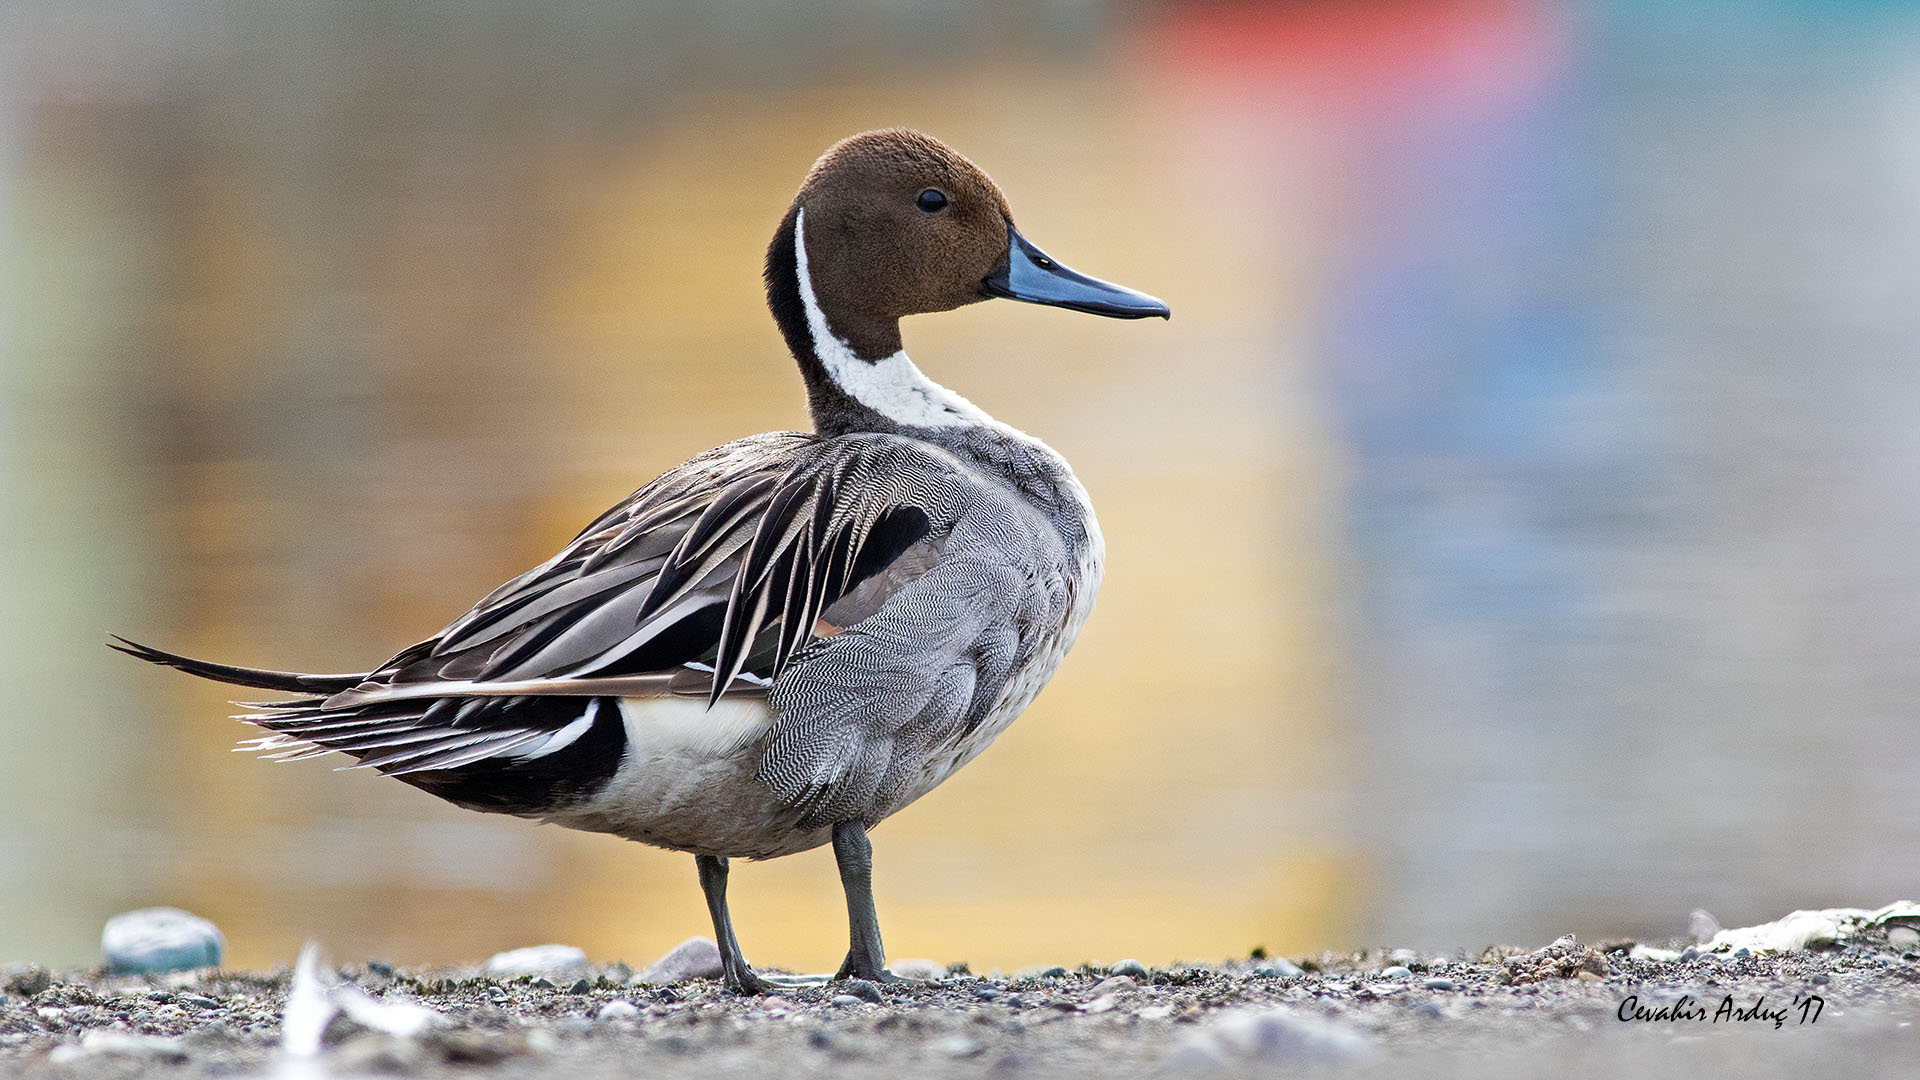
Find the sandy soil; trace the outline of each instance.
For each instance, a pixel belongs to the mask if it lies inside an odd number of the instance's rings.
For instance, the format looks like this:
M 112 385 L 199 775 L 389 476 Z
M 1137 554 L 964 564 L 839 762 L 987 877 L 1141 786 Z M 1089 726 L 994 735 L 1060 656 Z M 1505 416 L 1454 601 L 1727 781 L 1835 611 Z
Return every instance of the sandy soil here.
M 1300 976 L 1263 975 L 1259 958 L 1118 977 L 1098 968 L 986 978 L 955 971 L 937 982 L 850 988 L 884 1000 L 854 1002 L 845 984 L 797 989 L 775 998 L 738 998 L 703 979 L 668 987 L 628 985 L 625 968 L 595 969 L 584 980 L 486 979 L 474 970 L 394 971 L 379 964 L 338 968 L 334 977 L 383 1001 L 413 1001 L 435 1013 L 417 1035 L 391 1035 L 337 1015 L 311 1057 L 285 1052 L 281 1021 L 291 976 L 222 971 L 132 977 L 13 968 L 0 981 L 0 1077 L 391 1076 L 496 1078 L 654 1076 L 962 1077 L 1327 1075 L 1516 1076 L 1913 1075 L 1919 1070 L 1920 952 L 1894 952 L 1878 930 L 1837 949 L 1725 959 L 1635 960 L 1620 946 L 1497 950 L 1469 959 L 1370 953 L 1305 962 Z

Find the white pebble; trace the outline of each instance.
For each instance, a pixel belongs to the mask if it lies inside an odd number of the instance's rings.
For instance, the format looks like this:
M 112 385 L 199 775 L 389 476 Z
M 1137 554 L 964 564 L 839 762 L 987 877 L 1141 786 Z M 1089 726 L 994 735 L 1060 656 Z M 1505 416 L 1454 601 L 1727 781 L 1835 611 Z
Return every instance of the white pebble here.
M 161 907 L 144 909 L 119 914 L 108 920 L 103 930 L 101 944 L 110 968 L 117 973 L 159 973 L 214 966 L 220 964 L 225 944 L 225 938 L 212 922 L 178 909 Z
M 633 1002 L 622 999 L 618 999 L 607 1002 L 597 1013 L 596 1019 L 602 1022 L 608 1022 L 637 1019 L 640 1014 L 640 1010 Z
M 938 1040 L 934 1045 L 935 1050 L 949 1057 L 966 1058 L 976 1056 L 985 1050 L 985 1044 L 978 1040 L 964 1035 L 953 1035 Z
M 109 1029 L 96 1029 L 85 1032 L 78 1043 L 68 1043 L 55 1048 L 49 1055 L 51 1063 L 60 1064 L 95 1055 L 119 1055 L 133 1057 L 147 1057 L 176 1062 L 186 1061 L 187 1055 L 182 1038 L 135 1034 Z
M 702 978 L 717 978 L 723 973 L 721 956 L 717 943 L 710 938 L 695 936 L 684 941 L 667 952 L 630 981 L 641 984 L 671 984 Z
M 584 950 L 572 946 L 548 944 L 505 951 L 490 957 L 485 966 L 486 974 L 493 977 L 511 977 L 523 975 L 579 975 L 587 971 L 588 963 Z
M 1367 1035 L 1345 1023 L 1287 1009 L 1240 1009 L 1223 1014 L 1218 1020 L 1190 1036 L 1187 1041 L 1202 1050 L 1198 1056 L 1235 1056 L 1269 1062 L 1298 1062 L 1322 1060 L 1361 1060 L 1371 1055 L 1375 1045 Z
M 946 966 L 930 959 L 920 958 L 905 958 L 892 961 L 887 966 L 892 973 L 902 978 L 926 981 L 938 981 L 944 979 L 947 974 Z

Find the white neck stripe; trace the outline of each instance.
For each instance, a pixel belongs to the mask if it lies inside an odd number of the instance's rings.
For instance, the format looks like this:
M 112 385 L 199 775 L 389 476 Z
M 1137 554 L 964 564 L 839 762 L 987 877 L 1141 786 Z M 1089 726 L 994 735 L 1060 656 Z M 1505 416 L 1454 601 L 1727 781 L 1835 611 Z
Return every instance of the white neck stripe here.
M 856 356 L 849 344 L 835 335 L 818 303 L 811 282 L 804 236 L 804 207 L 795 217 L 796 274 L 815 354 L 833 381 L 853 399 L 898 423 L 923 428 L 973 425 L 991 420 L 987 414 L 957 394 L 926 377 L 902 351 L 871 363 Z

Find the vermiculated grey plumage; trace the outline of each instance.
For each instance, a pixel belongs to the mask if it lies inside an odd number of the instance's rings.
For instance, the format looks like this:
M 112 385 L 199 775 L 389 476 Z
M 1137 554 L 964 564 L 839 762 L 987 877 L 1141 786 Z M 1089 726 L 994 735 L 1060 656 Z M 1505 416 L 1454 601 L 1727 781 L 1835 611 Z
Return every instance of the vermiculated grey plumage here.
M 579 712 L 524 707 L 531 699 L 596 695 L 766 696 L 774 716 L 755 774 L 812 829 L 853 817 L 874 825 L 978 751 L 970 740 L 1007 693 L 1009 677 L 1061 629 L 1085 539 L 1059 477 L 1012 432 L 982 430 L 828 436 L 776 432 L 726 444 L 671 471 L 604 514 L 550 561 L 507 583 L 446 629 L 329 697 L 268 705 L 245 718 L 280 735 L 259 744 L 290 758 L 335 750 L 420 786 L 451 786 L 445 772 L 506 758 L 564 728 Z

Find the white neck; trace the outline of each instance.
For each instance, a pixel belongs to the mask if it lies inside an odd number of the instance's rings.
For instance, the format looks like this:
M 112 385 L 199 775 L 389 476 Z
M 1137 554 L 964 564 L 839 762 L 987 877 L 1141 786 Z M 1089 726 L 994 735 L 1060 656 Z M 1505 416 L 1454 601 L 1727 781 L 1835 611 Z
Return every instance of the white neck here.
M 834 334 L 819 304 L 811 282 L 804 233 L 804 207 L 795 218 L 796 275 L 815 354 L 836 384 L 856 401 L 902 425 L 929 428 L 975 425 L 992 419 L 966 399 L 928 378 L 913 364 L 903 350 L 875 362 L 859 358 L 848 343 Z

